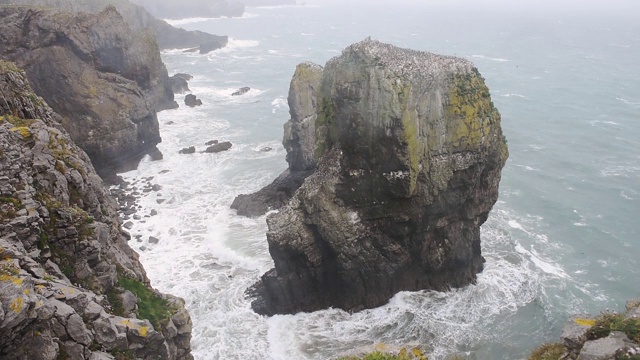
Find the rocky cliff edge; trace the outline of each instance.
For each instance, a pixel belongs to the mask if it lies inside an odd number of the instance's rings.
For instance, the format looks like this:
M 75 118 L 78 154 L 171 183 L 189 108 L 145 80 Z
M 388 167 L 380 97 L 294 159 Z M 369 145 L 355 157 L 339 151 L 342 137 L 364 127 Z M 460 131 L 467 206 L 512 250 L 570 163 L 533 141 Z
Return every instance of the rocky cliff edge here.
M 161 141 L 156 110 L 176 106 L 165 66 L 162 62 L 153 34 L 143 31 L 134 32 L 127 25 L 118 11 L 112 6 L 97 14 L 64 12 L 56 9 L 25 6 L 0 6 L 0 16 L 3 20 L 0 24 L 0 58 L 12 61 L 25 70 L 32 86 L 62 118 L 62 124 L 76 143 L 87 152 L 96 168 L 102 174 L 127 162 L 139 159 Z
M 128 235 L 121 230 L 116 204 L 109 196 L 85 153 L 76 146 L 58 122 L 60 118 L 29 87 L 25 73 L 8 62 L 0 61 L 0 359 L 107 359 L 124 358 L 161 359 L 192 359 L 190 352 L 191 322 L 182 299 L 158 293 L 151 287 L 136 253 L 127 245 Z
M 369 39 L 346 48 L 341 55 L 329 61 L 323 70 L 314 104 L 306 104 L 308 109 L 298 117 L 308 118 L 307 128 L 297 127 L 297 134 L 313 134 L 312 146 L 304 139 L 290 149 L 288 159 L 305 159 L 315 170 L 280 211 L 267 217 L 269 249 L 276 267 L 266 273 L 250 292 L 257 299 L 251 304 L 257 313 L 270 315 L 335 307 L 351 311 L 382 305 L 398 291 L 427 289 L 444 290 L 473 283 L 483 266 L 480 242 L 480 230 L 497 198 L 501 170 L 508 156 L 506 142 L 500 127 L 500 117 L 482 77 L 472 63 L 464 59 L 404 49 Z

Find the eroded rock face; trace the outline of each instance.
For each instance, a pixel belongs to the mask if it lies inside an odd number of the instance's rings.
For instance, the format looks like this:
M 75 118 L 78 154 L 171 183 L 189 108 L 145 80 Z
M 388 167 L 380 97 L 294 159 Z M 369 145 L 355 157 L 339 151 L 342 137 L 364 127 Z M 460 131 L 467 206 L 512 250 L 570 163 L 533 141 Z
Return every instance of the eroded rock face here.
M 132 32 L 114 7 L 108 7 L 98 14 L 78 13 L 72 14 L 55 10 L 21 6 L 1 6 L 0 15 L 3 20 L 0 24 L 0 57 L 13 61 L 20 67 L 25 69 L 33 87 L 62 118 L 62 124 L 76 143 L 88 153 L 97 169 L 102 173 L 129 161 L 138 159 L 161 141 L 155 109 L 175 106 L 166 68 L 161 60 L 158 48 L 152 33 L 143 31 Z
M 127 244 L 128 235 L 122 229 L 115 202 L 108 194 L 85 152 L 76 146 L 58 121 L 61 117 L 52 111 L 29 87 L 25 74 L 11 63 L 0 61 L 0 359 L 111 359 L 118 353 L 129 352 L 137 358 L 150 359 L 193 359 L 190 353 L 191 321 L 181 299 L 158 293 L 152 289 L 137 255 Z M 162 319 L 136 319 L 134 313 L 147 304 L 139 297 L 121 287 L 123 279 L 140 285 L 134 291 L 144 288 L 145 293 L 162 302 L 166 311 Z M 113 299 L 121 299 L 124 305 L 120 309 Z
M 237 210 L 238 215 L 249 216 L 260 216 L 273 209 L 277 209 L 287 204 L 295 192 L 301 185 L 306 177 L 313 173 L 316 165 L 315 144 L 316 140 L 315 131 L 315 122 L 317 118 L 316 107 L 316 99 L 323 71 L 322 66 L 307 62 L 297 66 L 290 85 L 288 100 L 291 118 L 284 126 L 283 144 L 287 152 L 286 160 L 290 166 L 273 182 L 254 194 L 241 194 L 234 199 L 231 208 Z
M 379 306 L 399 291 L 427 289 L 443 290 L 472 283 L 483 266 L 480 243 L 480 229 L 497 198 L 501 170 L 508 156 L 507 146 L 500 127 L 500 115 L 491 102 L 489 91 L 476 68 L 468 60 L 403 49 L 368 39 L 349 47 L 325 66 L 318 91 L 316 108 L 314 149 L 315 172 L 307 178 L 288 204 L 267 218 L 269 248 L 276 267 L 266 273 L 252 291 L 258 297 L 252 304 L 255 311 L 262 314 L 292 313 L 334 307 L 352 311 Z

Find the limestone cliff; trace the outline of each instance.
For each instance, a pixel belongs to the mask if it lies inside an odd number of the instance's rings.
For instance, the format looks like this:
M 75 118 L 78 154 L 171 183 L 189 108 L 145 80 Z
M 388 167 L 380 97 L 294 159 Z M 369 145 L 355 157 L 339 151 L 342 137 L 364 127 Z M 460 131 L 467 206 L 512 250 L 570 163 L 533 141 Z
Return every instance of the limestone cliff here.
M 508 156 L 507 146 L 500 127 L 500 115 L 491 102 L 489 91 L 476 68 L 468 60 L 399 48 L 368 39 L 344 49 L 342 55 L 329 61 L 324 68 L 316 100 L 314 155 L 316 162 L 314 174 L 307 178 L 288 204 L 267 218 L 269 249 L 276 267 L 266 273 L 252 291 L 257 298 L 252 304 L 255 311 L 262 314 L 292 313 L 334 307 L 352 311 L 382 305 L 398 291 L 428 289 L 444 290 L 472 283 L 483 266 L 480 242 L 480 229 L 497 198 L 501 170 Z
M 171 26 L 165 21 L 155 18 L 141 6 L 132 3 L 127 0 L 85 0 L 81 1 L 73 0 L 0 0 L 0 4 L 31 5 L 35 5 L 56 8 L 72 12 L 83 12 L 96 13 L 100 12 L 109 5 L 115 6 L 122 15 L 126 23 L 133 32 L 144 31 L 150 32 L 155 37 L 160 49 L 193 48 L 199 49 L 204 54 L 226 46 L 229 37 L 210 34 L 200 31 L 189 31 Z
M 77 144 L 87 152 L 101 174 L 130 160 L 138 159 L 161 141 L 156 114 L 156 110 L 176 106 L 167 72 L 152 34 L 142 31 L 133 33 L 113 6 L 97 14 L 63 12 L 58 10 L 23 6 L 0 6 L 0 58 L 13 61 L 20 67 L 25 69 L 33 87 L 62 118 L 62 124 Z
M 128 235 L 121 230 L 116 204 L 108 194 L 85 153 L 76 146 L 59 123 L 60 118 L 29 87 L 25 74 L 11 63 L 0 61 L 0 359 L 114 359 L 114 355 L 151 359 L 191 359 L 190 351 L 191 321 L 181 299 L 158 293 L 152 289 L 136 253 L 127 245 Z

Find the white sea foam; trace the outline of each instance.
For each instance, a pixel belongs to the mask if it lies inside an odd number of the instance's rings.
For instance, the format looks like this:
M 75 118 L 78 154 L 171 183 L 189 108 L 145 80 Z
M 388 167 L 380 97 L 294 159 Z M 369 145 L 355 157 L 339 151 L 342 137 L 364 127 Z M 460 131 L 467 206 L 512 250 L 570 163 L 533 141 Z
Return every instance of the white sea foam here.
M 287 100 L 284 96 L 280 96 L 272 101 L 271 103 L 272 107 L 272 113 L 275 113 L 282 110 L 288 111 L 288 104 Z
M 214 18 L 194 17 L 195 18 L 175 19 L 162 19 L 166 22 L 175 27 L 179 27 L 182 25 L 197 23 L 216 19 Z
M 616 97 L 616 99 L 627 105 L 634 107 L 640 107 L 640 101 L 634 101 L 622 98 Z
M 507 97 L 513 97 L 526 98 L 526 96 L 520 94 L 514 93 L 506 93 L 508 94 L 503 94 L 500 96 Z

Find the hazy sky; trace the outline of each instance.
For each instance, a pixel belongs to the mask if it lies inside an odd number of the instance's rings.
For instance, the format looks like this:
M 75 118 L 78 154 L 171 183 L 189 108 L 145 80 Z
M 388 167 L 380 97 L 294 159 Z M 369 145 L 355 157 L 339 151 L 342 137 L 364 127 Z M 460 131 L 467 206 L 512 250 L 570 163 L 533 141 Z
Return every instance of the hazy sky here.
M 298 0 L 298 3 L 305 2 L 309 4 L 321 4 L 326 2 L 351 3 L 356 3 L 364 5 L 373 3 L 382 4 L 387 3 L 391 6 L 397 6 L 400 4 L 431 4 L 453 8 L 468 9 L 505 10 L 516 11 L 520 10 L 525 11 L 529 10 L 544 11 L 558 11 L 569 12 L 574 11 L 578 12 L 598 10 L 602 10 L 612 12 L 623 12 L 635 10 L 640 10 L 640 0 Z

